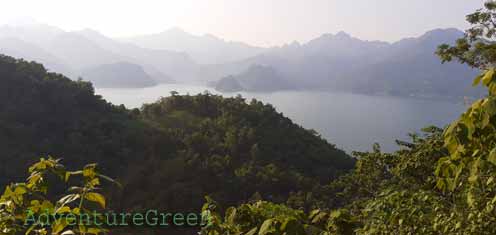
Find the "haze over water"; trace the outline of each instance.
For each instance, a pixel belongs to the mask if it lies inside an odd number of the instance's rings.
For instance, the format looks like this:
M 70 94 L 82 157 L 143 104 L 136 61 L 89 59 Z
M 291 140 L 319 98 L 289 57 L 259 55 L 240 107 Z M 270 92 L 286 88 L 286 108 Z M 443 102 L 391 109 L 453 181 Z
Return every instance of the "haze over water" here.
M 138 108 L 144 103 L 151 103 L 162 97 L 169 96 L 171 91 L 176 91 L 183 95 L 188 93 L 192 95 L 208 91 L 214 94 L 220 94 L 226 97 L 233 96 L 240 94 L 248 100 L 252 98 L 271 104 L 278 110 L 298 124 L 308 129 L 314 129 L 330 142 L 349 152 L 370 150 L 373 143 L 380 143 L 383 150 L 390 151 L 398 149 L 394 139 L 408 140 L 407 134 L 413 132 L 420 132 L 421 128 L 431 125 L 442 127 L 456 119 L 465 109 L 464 104 L 444 101 L 415 99 L 386 96 L 371 96 L 347 93 L 322 92 L 310 91 L 284 91 L 268 93 L 252 93 L 248 92 L 226 93 L 220 93 L 208 87 L 178 84 L 166 84 L 142 89 L 97 89 L 97 93 L 116 105 L 123 104 L 129 108 Z

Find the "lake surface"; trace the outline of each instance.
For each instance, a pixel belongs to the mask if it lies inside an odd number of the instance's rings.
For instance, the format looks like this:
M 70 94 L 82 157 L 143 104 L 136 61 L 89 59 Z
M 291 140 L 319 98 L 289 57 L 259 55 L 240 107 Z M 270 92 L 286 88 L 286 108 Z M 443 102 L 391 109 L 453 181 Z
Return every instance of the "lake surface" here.
M 277 110 L 297 123 L 308 129 L 315 129 L 330 142 L 349 152 L 370 150 L 373 143 L 380 143 L 384 151 L 392 151 L 398 149 L 395 143 L 395 139 L 408 140 L 407 134 L 413 132 L 419 132 L 421 128 L 430 125 L 434 125 L 442 127 L 454 120 L 466 109 L 462 103 L 393 97 L 387 96 L 371 96 L 347 93 L 322 92 L 310 91 L 287 91 L 268 93 L 252 93 L 248 92 L 226 93 L 220 93 L 209 87 L 180 84 L 165 84 L 149 88 L 135 89 L 97 89 L 96 93 L 103 96 L 107 100 L 115 104 L 123 104 L 129 108 L 139 107 L 144 103 L 151 103 L 162 97 L 169 96 L 171 91 L 176 91 L 182 94 L 198 94 L 207 90 L 214 94 L 220 94 L 224 96 L 235 96 L 239 94 L 248 99 L 254 98 L 273 105 Z

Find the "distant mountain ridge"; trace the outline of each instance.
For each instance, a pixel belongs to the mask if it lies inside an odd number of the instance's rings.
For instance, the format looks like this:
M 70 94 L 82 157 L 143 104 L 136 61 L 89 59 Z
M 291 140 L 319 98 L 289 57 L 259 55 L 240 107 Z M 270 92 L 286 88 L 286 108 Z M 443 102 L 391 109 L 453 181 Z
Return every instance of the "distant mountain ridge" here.
M 438 45 L 448 42 L 454 43 L 456 39 L 463 36 L 463 32 L 456 29 L 435 29 L 418 37 L 408 38 L 392 43 L 377 41 L 367 41 L 356 38 L 344 32 L 323 35 L 303 44 L 296 42 L 273 48 L 259 48 L 236 42 L 228 42 L 211 35 L 195 36 L 178 29 L 169 30 L 158 34 L 141 36 L 120 41 L 107 37 L 100 33 L 91 29 L 69 32 L 54 27 L 43 25 L 19 26 L 0 26 L 0 52 L 22 58 L 42 62 L 52 71 L 60 72 L 74 79 L 82 75 L 82 71 L 107 64 L 114 64 L 124 61 L 140 66 L 146 74 L 158 83 L 166 83 L 175 82 L 191 84 L 204 84 L 228 77 L 235 78 L 245 90 L 260 91 L 287 89 L 289 84 L 296 89 L 311 89 L 343 91 L 370 94 L 380 94 L 404 96 L 427 97 L 444 96 L 448 97 L 477 96 L 481 95 L 481 89 L 470 88 L 470 80 L 478 71 L 453 63 L 443 65 L 434 53 Z M 243 76 L 254 65 L 270 67 L 278 77 L 263 76 L 256 81 L 250 81 L 254 76 Z M 243 84 L 264 84 L 264 86 L 247 88 Z M 195 62 L 199 57 L 203 57 L 200 63 Z
M 62 30 L 54 27 L 43 25 L 29 25 L 17 27 L 5 26 L 0 26 L 0 47 L 4 53 L 27 59 L 45 63 L 50 70 L 62 73 L 74 79 L 79 78 L 84 70 L 106 64 L 111 64 L 126 61 L 141 66 L 149 76 L 161 83 L 166 83 L 173 82 L 175 77 L 186 80 L 196 78 L 196 69 L 197 65 L 191 60 L 187 54 L 163 50 L 154 50 L 146 49 L 130 44 L 121 43 L 92 30 L 87 30 L 68 32 Z M 32 50 L 24 49 L 20 53 L 18 45 L 5 43 L 6 38 L 18 40 L 30 45 L 30 48 L 40 48 L 37 50 L 46 52 L 43 57 L 35 56 L 37 52 Z M 53 66 L 52 58 L 56 58 L 63 66 Z M 43 34 L 44 30 L 48 33 Z M 57 69 L 61 67 L 65 69 Z
M 101 65 L 91 68 L 83 70 L 82 75 L 83 79 L 92 82 L 96 86 L 103 88 L 113 88 L 117 87 L 122 88 L 137 88 L 153 86 L 158 83 L 150 77 L 143 69 L 141 66 L 134 64 L 126 62 L 117 62 L 119 63 Z
M 374 41 L 364 41 L 353 37 L 343 32 L 335 34 L 327 34 L 303 44 L 296 43 L 272 49 L 262 54 L 242 61 L 209 68 L 209 70 L 203 73 L 209 79 L 215 80 L 215 77 L 240 74 L 254 64 L 269 66 L 273 68 L 296 87 L 303 89 L 310 89 L 348 91 L 369 94 L 383 94 L 403 96 L 428 97 L 445 96 L 449 97 L 472 96 L 480 96 L 483 90 L 471 88 L 471 78 L 475 76 L 478 71 L 453 63 L 443 64 L 435 54 L 438 45 L 445 43 L 454 43 L 457 38 L 463 37 L 463 32 L 456 29 L 437 29 L 428 32 L 418 38 L 409 38 L 393 43 Z
M 179 28 L 173 28 L 156 34 L 144 35 L 125 39 L 125 41 L 133 43 L 144 48 L 168 50 L 173 51 L 184 52 L 190 55 L 197 62 L 201 64 L 221 64 L 245 59 L 259 54 L 266 50 L 265 48 L 257 47 L 240 42 L 226 41 L 210 34 L 208 34 L 201 36 L 192 35 Z

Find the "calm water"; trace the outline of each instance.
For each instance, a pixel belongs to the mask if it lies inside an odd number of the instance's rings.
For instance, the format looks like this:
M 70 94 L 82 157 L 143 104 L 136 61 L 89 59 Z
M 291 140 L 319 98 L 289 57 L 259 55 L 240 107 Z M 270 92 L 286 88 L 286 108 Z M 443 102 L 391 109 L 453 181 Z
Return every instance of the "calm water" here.
M 346 93 L 339 93 L 307 91 L 285 91 L 270 93 L 255 93 L 239 92 L 246 98 L 255 98 L 275 106 L 277 110 L 305 128 L 316 130 L 330 142 L 347 151 L 357 150 L 361 151 L 370 150 L 373 143 L 377 142 L 381 144 L 383 150 L 390 151 L 398 149 L 393 140 L 398 139 L 408 140 L 407 133 L 415 132 L 428 125 L 436 125 L 442 127 L 458 117 L 465 109 L 464 104 L 447 102 L 382 96 L 370 96 Z M 196 94 L 208 90 L 212 93 L 227 96 L 234 96 L 239 93 L 219 93 L 207 87 L 177 84 L 167 84 L 154 87 L 141 89 L 97 89 L 97 93 L 114 104 L 123 104 L 130 108 L 139 107 L 144 103 L 151 103 L 163 96 L 169 96 L 171 91 L 176 91 L 182 94 Z

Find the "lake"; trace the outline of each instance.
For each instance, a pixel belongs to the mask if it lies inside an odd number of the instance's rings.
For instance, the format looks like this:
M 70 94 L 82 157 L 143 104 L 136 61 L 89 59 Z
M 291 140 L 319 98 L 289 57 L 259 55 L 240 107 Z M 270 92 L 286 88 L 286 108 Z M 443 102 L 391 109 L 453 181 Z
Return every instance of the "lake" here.
M 97 89 L 96 93 L 103 96 L 107 100 L 115 104 L 123 104 L 129 108 L 139 107 L 144 103 L 151 103 L 162 97 L 169 96 L 171 91 L 176 91 L 180 94 L 198 94 L 207 90 L 212 93 L 230 97 L 239 94 L 248 99 L 254 98 L 273 105 L 280 112 L 290 118 L 296 123 L 308 129 L 313 129 L 317 131 L 331 143 L 349 152 L 370 150 L 373 143 L 380 143 L 383 150 L 390 151 L 398 149 L 395 143 L 395 139 L 408 140 L 407 134 L 413 132 L 419 132 L 421 128 L 430 125 L 435 125 L 441 127 L 456 119 L 466 108 L 462 103 L 429 100 L 386 96 L 371 96 L 347 93 L 304 91 L 285 91 L 269 93 L 252 93 L 248 92 L 226 93 L 220 93 L 209 87 L 179 84 L 164 84 L 155 87 L 135 89 Z

